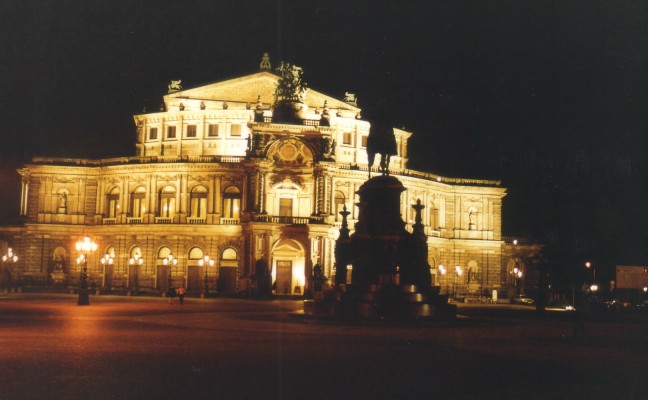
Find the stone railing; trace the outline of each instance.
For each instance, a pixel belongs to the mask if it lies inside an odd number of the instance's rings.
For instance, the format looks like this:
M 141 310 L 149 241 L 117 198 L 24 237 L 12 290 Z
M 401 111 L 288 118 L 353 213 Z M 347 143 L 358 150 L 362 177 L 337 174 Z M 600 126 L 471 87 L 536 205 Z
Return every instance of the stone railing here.
M 252 220 L 256 222 L 263 222 L 281 224 L 296 225 L 319 224 L 325 223 L 323 217 L 316 216 L 306 217 L 282 216 L 265 215 L 257 214 L 253 216 Z
M 99 159 L 98 160 L 88 159 L 57 158 L 51 157 L 36 157 L 32 158 L 32 163 L 37 164 L 50 164 L 95 167 L 100 166 L 124 164 L 140 164 L 163 163 L 177 163 L 181 162 L 188 163 L 240 163 L 246 158 L 242 156 L 202 155 L 182 155 L 178 156 L 155 156 L 133 157 L 123 157 Z
M 319 224 L 324 224 L 326 219 L 322 216 L 311 216 L 307 217 L 287 216 L 279 216 L 259 214 L 254 214 L 251 221 L 260 222 L 264 222 L 277 224 L 296 225 Z M 241 222 L 240 218 L 226 218 L 222 217 L 216 219 L 208 224 L 234 226 L 238 226 Z M 193 225 L 208 225 L 207 218 L 203 217 L 187 217 L 185 223 Z M 126 224 L 135 225 L 145 225 L 147 224 L 142 217 L 126 217 Z M 154 217 L 154 224 L 174 224 L 173 217 Z M 109 225 L 124 224 L 124 222 L 118 222 L 117 218 L 102 218 L 101 223 L 104 225 Z M 349 221 L 350 226 L 353 226 L 354 221 Z M 339 223 L 336 223 L 339 229 Z

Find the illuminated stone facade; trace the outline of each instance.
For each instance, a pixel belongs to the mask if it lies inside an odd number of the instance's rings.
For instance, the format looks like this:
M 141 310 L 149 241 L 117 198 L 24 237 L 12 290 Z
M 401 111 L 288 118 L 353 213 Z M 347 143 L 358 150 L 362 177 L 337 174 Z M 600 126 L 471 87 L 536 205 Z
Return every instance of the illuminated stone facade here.
M 334 276 L 334 246 L 344 205 L 350 212 L 350 229 L 357 218 L 357 189 L 368 177 L 365 146 L 370 127 L 350 94 L 342 101 L 310 89 L 298 111 L 302 124 L 272 122 L 278 77 L 263 66 L 258 73 L 183 91 L 179 81 L 170 85 L 159 111 L 134 115 L 137 139 L 135 156 L 96 160 L 84 159 L 36 158 L 19 170 L 22 177 L 21 213 L 25 226 L 5 228 L 3 235 L 21 255 L 20 272 L 15 277 L 25 286 L 67 287 L 76 283 L 79 273 L 73 243 L 85 234 L 99 242 L 99 250 L 88 258 L 89 279 L 101 290 L 123 292 L 164 292 L 169 284 L 187 286 L 190 293 L 239 293 L 249 291 L 257 265 L 266 265 L 272 274 L 275 294 L 301 294 L 312 289 L 312 267 L 319 262 L 328 278 Z M 497 181 L 452 178 L 407 169 L 407 143 L 412 133 L 394 128 L 398 154 L 391 159 L 390 170 L 407 188 L 401 198 L 401 213 L 410 230 L 415 211 L 410 206 L 421 200 L 433 282 L 444 293 L 477 296 L 496 290 L 511 290 L 510 268 L 517 263 L 522 270 L 537 248 L 507 244 L 502 237 L 502 200 L 506 192 Z M 173 267 L 163 262 L 171 253 L 179 262 Z M 206 254 L 215 260 L 213 267 L 199 262 Z M 137 254 L 143 259 L 141 265 L 129 261 Z M 455 265 L 462 266 L 462 276 L 455 274 Z M 438 265 L 443 264 L 448 272 L 442 276 Z

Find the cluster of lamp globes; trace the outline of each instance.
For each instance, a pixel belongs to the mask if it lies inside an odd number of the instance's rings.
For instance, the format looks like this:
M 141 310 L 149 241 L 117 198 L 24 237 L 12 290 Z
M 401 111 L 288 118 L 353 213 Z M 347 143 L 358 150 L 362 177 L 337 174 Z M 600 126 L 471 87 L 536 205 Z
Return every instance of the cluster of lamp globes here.
M 461 266 L 460 265 L 456 265 L 455 268 L 455 272 L 459 277 L 463 274 L 463 270 Z M 445 275 L 447 272 L 447 270 L 445 266 L 441 264 L 439 264 L 438 268 L 441 275 Z
M 523 276 L 523 272 L 517 267 L 515 267 L 511 272 L 512 275 L 517 278 L 521 278 Z
M 10 262 L 16 263 L 18 260 L 18 256 L 14 253 L 13 252 L 12 248 L 8 248 L 8 253 L 2 257 L 3 263 Z
M 77 242 L 76 242 L 75 246 L 76 250 L 80 252 L 80 256 L 78 257 L 76 261 L 78 265 L 84 264 L 86 261 L 86 254 L 96 251 L 98 246 L 96 242 L 92 241 L 89 237 L 85 237 Z

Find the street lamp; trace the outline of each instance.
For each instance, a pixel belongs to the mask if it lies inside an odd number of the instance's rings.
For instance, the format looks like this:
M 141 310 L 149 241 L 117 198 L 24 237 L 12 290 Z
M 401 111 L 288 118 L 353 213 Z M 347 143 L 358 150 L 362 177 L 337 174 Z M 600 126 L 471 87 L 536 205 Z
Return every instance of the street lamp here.
M 172 281 L 172 272 L 173 266 L 177 265 L 178 261 L 177 257 L 176 259 L 172 254 L 170 254 L 164 259 L 163 260 L 163 265 L 167 266 L 168 265 L 170 266 L 169 270 L 168 281 L 168 289 L 172 288 L 171 287 Z
M 588 261 L 586 263 L 585 261 L 585 266 L 588 270 L 589 269 L 591 268 L 593 273 L 593 284 L 597 283 L 596 282 L 596 271 L 592 263 Z
M 77 263 L 81 268 L 79 289 L 78 291 L 79 295 L 77 305 L 89 305 L 89 294 L 87 282 L 87 257 L 89 253 L 96 251 L 97 247 L 97 243 L 93 241 L 87 236 L 77 242 L 76 243 L 76 250 L 80 252 L 80 255 L 77 259 Z
M 516 266 L 511 272 L 514 278 L 515 287 L 515 291 L 516 295 L 519 295 L 519 289 L 518 280 L 522 278 L 523 274 L 523 272 Z
M 106 289 L 105 288 L 106 282 L 106 266 L 109 265 L 113 265 L 114 261 L 114 259 L 110 254 L 106 253 L 104 257 L 102 257 L 101 262 L 103 271 L 102 288 Z
M 460 265 L 456 265 L 455 268 L 456 277 L 455 278 L 454 296 L 456 299 L 457 291 L 457 283 L 458 279 L 462 276 L 463 271 Z
M 131 259 L 130 257 L 129 263 L 132 268 L 134 268 L 134 289 L 137 293 L 138 289 L 138 272 L 137 267 L 143 265 L 144 260 L 139 253 L 135 253 Z
M 200 266 L 204 268 L 204 291 L 203 296 L 205 299 L 208 295 L 208 270 L 210 266 L 214 266 L 215 262 L 209 255 L 204 255 L 203 259 L 199 260 L 199 266 Z
M 447 281 L 445 278 L 446 272 L 447 274 L 447 269 L 441 264 L 439 264 L 438 268 L 443 280 L 446 284 L 446 295 L 447 293 Z
M 9 264 L 16 264 L 18 260 L 18 257 L 13 251 L 9 246 L 7 254 L 2 257 L 3 262 L 3 266 L 7 266 Z M 11 284 L 11 278 L 13 270 L 11 266 L 8 270 L 8 283 Z

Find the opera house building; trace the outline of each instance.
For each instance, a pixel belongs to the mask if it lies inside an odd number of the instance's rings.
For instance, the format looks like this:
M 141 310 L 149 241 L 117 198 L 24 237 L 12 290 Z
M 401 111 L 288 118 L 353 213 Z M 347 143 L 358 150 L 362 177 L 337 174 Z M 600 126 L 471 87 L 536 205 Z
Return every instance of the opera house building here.
M 165 87 L 160 108 L 133 116 L 136 153 L 117 158 L 93 159 L 35 157 L 17 171 L 23 179 L 19 211 L 24 223 L 0 228 L 0 238 L 19 256 L 17 263 L 3 265 L 3 283 L 33 289 L 71 290 L 78 284 L 81 270 L 75 243 L 87 235 L 98 247 L 87 255 L 88 283 L 105 293 L 164 294 L 170 285 L 186 287 L 190 295 L 229 295 L 254 293 L 254 276 L 264 270 L 271 278 L 273 295 L 303 295 L 313 291 L 313 267 L 319 263 L 329 280 L 336 272 L 335 256 L 335 241 L 338 236 L 344 207 L 350 212 L 347 218 L 351 232 L 358 217 L 357 190 L 370 176 L 366 147 L 372 121 L 364 120 L 354 95 L 347 93 L 336 98 L 306 87 L 300 80 L 301 69 L 288 65 L 273 70 L 265 56 L 258 72 L 194 88 L 184 88 L 178 80 Z M 401 216 L 408 230 L 414 222 L 414 206 L 420 199 L 433 285 L 442 287 L 440 292 L 462 297 L 490 296 L 495 289 L 504 297 L 534 285 L 533 262 L 540 248 L 502 237 L 502 206 L 506 191 L 498 181 L 459 178 L 408 169 L 408 141 L 413 133 L 393 127 L 397 153 L 390 158 L 389 174 L 400 180 L 406 189 L 401 196 Z M 300 91 L 294 103 L 277 103 L 295 93 L 295 83 Z

